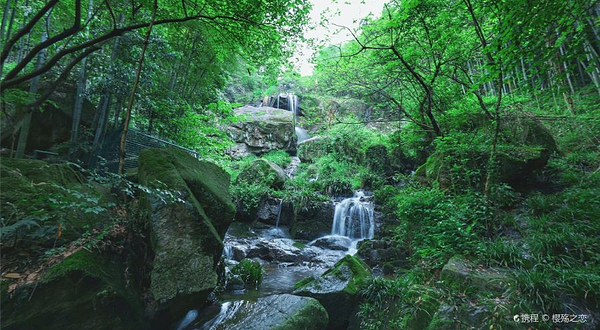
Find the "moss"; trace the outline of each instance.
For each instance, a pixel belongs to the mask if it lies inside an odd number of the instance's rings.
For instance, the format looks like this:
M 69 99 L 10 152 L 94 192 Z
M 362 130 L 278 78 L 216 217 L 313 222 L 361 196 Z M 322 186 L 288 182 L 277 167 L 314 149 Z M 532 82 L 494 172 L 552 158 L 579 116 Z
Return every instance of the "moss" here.
M 407 300 L 413 302 L 416 312 L 412 318 L 407 321 L 407 329 L 425 329 L 431 321 L 434 314 L 438 309 L 440 305 L 439 292 L 433 288 L 421 285 L 412 285 L 408 291 L 407 296 L 408 294 Z
M 283 324 L 273 329 L 274 330 L 307 330 L 312 329 L 316 330 L 321 329 L 325 329 L 329 321 L 329 317 L 324 307 L 315 299 L 310 299 L 310 301 L 301 309 L 292 316 L 287 319 Z
M 281 167 L 269 160 L 265 159 L 256 159 L 239 174 L 237 178 L 237 182 L 243 182 L 251 184 L 258 184 L 267 186 L 273 189 L 281 189 L 287 179 L 287 176 Z
M 351 277 L 345 289 L 346 292 L 352 295 L 356 294 L 365 282 L 367 278 L 371 277 L 371 273 L 368 266 L 363 261 L 356 257 L 349 255 L 347 255 L 336 263 L 333 268 L 330 269 L 321 275 L 321 277 L 331 276 L 335 276 L 343 280 L 347 280 L 346 275 L 346 270 L 349 270 Z M 307 277 L 297 282 L 294 286 L 294 291 L 310 285 L 317 285 L 315 277 Z
M 343 280 L 346 280 L 342 267 L 346 267 L 350 270 L 351 276 L 350 280 L 344 290 L 346 292 L 352 295 L 356 295 L 365 282 L 365 280 L 371 277 L 371 273 L 368 265 L 358 258 L 351 255 L 347 255 L 336 263 L 333 268 L 325 272 L 322 276 L 326 276 L 331 275 L 340 277 L 344 277 Z
M 306 244 L 299 242 L 295 242 L 294 241 L 293 246 L 297 248 L 302 249 L 306 248 Z
M 59 191 L 54 185 L 58 185 L 66 187 L 78 186 L 84 183 L 85 181 L 82 175 L 75 171 L 70 166 L 63 164 L 49 164 L 43 161 L 35 160 L 4 158 L 0 158 L 0 180 L 2 180 L 2 188 L 0 194 L 3 203 L 8 202 L 27 205 L 45 195 L 55 193 Z
M 121 329 L 132 329 L 141 328 L 143 323 L 144 307 L 134 282 L 129 283 L 125 277 L 125 269 L 119 264 L 113 263 L 108 257 L 82 250 L 68 257 L 62 262 L 50 268 L 38 282 L 21 286 L 15 290 L 12 296 L 3 303 L 2 323 L 8 328 L 25 329 L 98 329 L 102 328 Z
M 141 315 L 143 309 L 137 296 L 135 288 L 128 287 L 124 276 L 125 272 L 122 266 L 111 261 L 106 257 L 92 253 L 86 250 L 80 250 L 67 258 L 57 265 L 49 269 L 42 279 L 43 282 L 48 283 L 73 273 L 80 273 L 97 279 L 104 283 L 104 289 L 97 294 L 112 293 L 124 297 L 130 305 Z
M 307 277 L 306 277 L 295 283 L 294 288 L 294 290 L 298 290 L 299 289 L 307 286 L 315 281 L 315 278 L 311 276 Z
M 198 212 L 207 228 L 217 241 L 221 242 L 221 234 L 225 232 L 235 212 L 235 207 L 231 201 L 231 197 L 229 193 L 229 175 L 216 165 L 198 160 L 189 154 L 181 150 L 173 148 L 163 149 L 146 149 L 141 152 L 139 158 L 139 177 L 142 184 L 149 186 L 181 192 L 187 192 L 190 200 Z M 210 219 L 224 219 L 227 221 L 215 222 Z

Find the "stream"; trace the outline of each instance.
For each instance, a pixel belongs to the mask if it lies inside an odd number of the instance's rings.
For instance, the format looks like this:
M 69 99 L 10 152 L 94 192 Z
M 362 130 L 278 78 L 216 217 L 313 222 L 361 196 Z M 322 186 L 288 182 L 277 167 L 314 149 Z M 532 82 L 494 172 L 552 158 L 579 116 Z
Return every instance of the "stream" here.
M 278 223 L 274 226 L 263 225 L 255 226 L 241 223 L 233 224 L 225 236 L 223 256 L 228 269 L 246 258 L 258 261 L 263 266 L 264 274 L 262 283 L 258 289 L 241 288 L 234 286 L 226 285 L 225 291 L 217 296 L 214 304 L 201 310 L 191 310 L 175 329 L 180 330 L 219 330 L 219 324 L 232 317 L 243 301 L 255 301 L 259 298 L 282 293 L 292 293 L 296 282 L 308 276 L 319 276 L 347 254 L 356 254 L 357 243 L 364 239 L 373 238 L 375 225 L 373 215 L 373 204 L 370 197 L 365 195 L 363 191 L 357 191 L 352 197 L 343 199 L 335 204 L 331 234 L 321 237 L 309 242 L 290 239 L 288 228 Z
M 275 226 L 262 224 L 252 225 L 241 223 L 233 224 L 225 235 L 223 255 L 226 265 L 226 279 L 231 277 L 229 269 L 244 259 L 257 260 L 261 265 L 265 274 L 258 289 L 247 288 L 238 282 L 225 283 L 225 290 L 217 296 L 213 305 L 200 310 L 190 310 L 174 329 L 181 330 L 218 330 L 220 324 L 234 317 L 237 311 L 245 301 L 255 301 L 260 298 L 277 294 L 292 293 L 296 283 L 306 277 L 321 275 L 347 254 L 355 255 L 359 241 L 374 238 L 375 224 L 373 211 L 374 207 L 370 197 L 360 190 L 351 197 L 342 199 L 338 198 L 334 199 L 335 207 L 330 235 L 323 236 L 309 242 L 293 240 L 290 236 L 288 227 L 280 225 L 283 205 L 283 201 L 280 202 Z M 298 143 L 310 138 L 309 133 L 298 125 L 299 102 L 296 95 L 286 93 L 287 106 L 294 116 L 294 128 Z M 293 177 L 300 163 L 299 157 L 293 157 L 289 166 L 285 169 L 288 176 Z M 277 97 L 277 108 L 281 97 Z

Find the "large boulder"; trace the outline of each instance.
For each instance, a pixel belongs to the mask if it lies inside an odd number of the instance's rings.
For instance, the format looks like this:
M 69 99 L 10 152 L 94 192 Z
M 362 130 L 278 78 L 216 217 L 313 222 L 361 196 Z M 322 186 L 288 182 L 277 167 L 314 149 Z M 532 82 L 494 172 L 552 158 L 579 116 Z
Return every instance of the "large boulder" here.
M 9 294 L 3 290 L 2 295 L 2 329 L 73 329 L 137 329 L 144 328 L 144 308 L 140 293 L 136 289 L 135 281 L 128 281 L 126 271 L 122 264 L 112 261 L 109 257 L 84 250 L 80 250 L 48 270 L 39 280 L 19 287 Z
M 268 107 L 259 107 L 245 106 L 234 110 L 234 113 L 238 116 L 239 120 L 227 128 L 228 135 L 236 142 L 236 146 L 229 149 L 228 153 L 235 157 L 243 157 L 253 154 L 260 155 L 273 150 L 285 150 L 291 152 L 295 152 L 296 148 L 296 138 L 294 129 L 293 114 L 289 111 Z
M 257 299 L 256 301 L 235 301 L 224 304 L 222 308 L 228 308 L 225 314 L 225 320 L 219 320 L 218 317 L 210 321 L 205 325 L 211 325 L 210 329 L 219 330 L 314 330 L 320 330 L 325 328 L 328 321 L 328 317 L 327 313 L 323 307 L 317 300 L 307 297 L 303 297 L 287 294 L 280 294 Z
M 329 316 L 329 320 L 328 329 L 348 329 L 350 318 L 356 313 L 359 301 L 359 297 L 358 293 L 365 283 L 367 278 L 371 277 L 371 272 L 368 266 L 358 258 L 350 255 L 346 255 L 330 269 L 318 277 L 308 277 L 298 282 L 295 287 L 294 294 L 316 298 L 325 308 Z
M 146 149 L 141 152 L 139 158 L 139 179 L 141 184 L 153 188 L 157 188 L 170 194 L 148 193 L 144 196 L 144 203 L 149 219 L 152 247 L 155 254 L 151 276 L 150 288 L 154 299 L 158 301 L 162 309 L 167 310 L 170 316 L 177 318 L 192 306 L 201 305 L 217 285 L 217 264 L 223 251 L 223 238 L 234 217 L 235 209 L 229 194 L 229 175 L 216 165 L 198 160 L 186 152 L 173 148 L 164 149 Z
M 496 171 L 495 175 L 498 181 L 513 184 L 521 183 L 533 172 L 543 168 L 547 163 L 552 153 L 557 151 L 556 144 L 552 136 L 546 128 L 538 121 L 523 115 L 505 118 L 501 126 L 502 141 L 498 144 L 494 160 L 496 164 Z M 457 167 L 465 169 L 472 173 L 480 173 L 480 180 L 484 181 L 492 146 L 482 145 L 476 145 L 471 148 L 464 148 L 459 145 L 449 146 L 442 152 L 437 151 L 430 155 L 425 164 L 418 168 L 416 174 L 439 182 L 445 187 L 452 186 L 455 181 L 465 179 L 456 177 L 452 172 Z M 457 163 L 457 158 L 467 163 Z
M 453 256 L 442 269 L 440 277 L 446 283 L 458 285 L 460 287 L 469 287 L 474 286 L 484 290 L 501 294 L 504 290 L 508 288 L 509 280 L 508 271 L 504 269 L 490 268 L 483 268 L 459 256 Z
M 311 203 L 297 211 L 297 213 L 290 226 L 290 233 L 294 239 L 312 240 L 325 235 L 330 234 L 332 229 L 335 206 L 333 202 L 330 201 L 326 202 L 317 202 Z

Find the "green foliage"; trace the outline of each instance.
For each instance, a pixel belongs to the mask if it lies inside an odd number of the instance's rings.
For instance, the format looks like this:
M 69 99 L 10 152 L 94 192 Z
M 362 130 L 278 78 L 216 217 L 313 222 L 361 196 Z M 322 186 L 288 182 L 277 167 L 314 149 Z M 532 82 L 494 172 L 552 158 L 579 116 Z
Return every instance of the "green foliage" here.
M 270 161 L 274 163 L 283 168 L 284 167 L 288 165 L 291 161 L 291 157 L 289 154 L 282 150 L 274 150 L 262 156 L 262 158 Z
M 245 259 L 231 268 L 231 273 L 236 276 L 243 280 L 245 284 L 253 287 L 257 289 L 261 285 L 264 274 L 262 267 L 258 261 L 248 260 L 250 259 Z
M 449 196 L 439 189 L 431 188 L 420 189 L 408 188 L 398 192 L 393 201 L 396 206 L 395 214 L 399 222 L 395 230 L 397 232 L 394 238 L 415 252 L 413 258 L 421 260 L 434 267 L 439 267 L 451 256 L 458 253 L 467 253 L 475 250 L 477 242 L 486 231 L 487 226 L 494 220 L 493 211 L 489 204 L 483 197 L 476 194 L 469 195 Z
M 237 203 L 240 210 L 250 211 L 255 210 L 260 206 L 260 203 L 263 199 L 266 196 L 272 191 L 269 187 L 262 183 L 244 183 L 242 184 L 236 184 L 232 185 L 231 190 L 231 194 L 233 198 Z

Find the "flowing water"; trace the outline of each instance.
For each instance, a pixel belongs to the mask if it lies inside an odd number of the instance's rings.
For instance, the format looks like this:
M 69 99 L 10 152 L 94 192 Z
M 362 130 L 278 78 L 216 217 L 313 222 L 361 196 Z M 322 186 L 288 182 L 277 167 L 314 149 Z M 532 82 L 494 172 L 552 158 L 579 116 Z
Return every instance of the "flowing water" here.
M 310 136 L 308 133 L 308 131 L 298 126 L 295 127 L 295 131 L 297 138 L 297 143 L 300 143 L 310 138 Z
M 331 234 L 334 235 L 346 236 L 352 239 L 368 239 L 373 238 L 375 225 L 373 214 L 373 205 L 365 195 L 363 191 L 357 191 L 352 198 L 345 199 L 335 206 L 334 220 Z
M 356 253 L 357 243 L 363 239 L 373 238 L 375 226 L 371 198 L 362 191 L 357 191 L 353 197 L 344 199 L 336 204 L 331 234 L 314 240 L 304 245 L 289 238 L 287 227 L 280 224 L 283 202 L 279 206 L 276 225 L 269 228 L 259 228 L 246 225 L 240 225 L 247 228 L 247 232 L 230 229 L 226 235 L 223 255 L 230 267 L 245 257 L 260 261 L 265 272 L 262 284 L 258 290 L 251 289 L 227 291 L 219 295 L 220 311 L 215 315 L 215 306 L 211 307 L 212 314 L 205 312 L 199 316 L 197 311 L 191 310 L 177 327 L 178 330 L 201 329 L 213 329 L 234 315 L 244 301 L 252 301 L 269 295 L 293 292 L 293 287 L 296 282 L 308 276 L 318 276 L 331 267 L 345 255 Z

